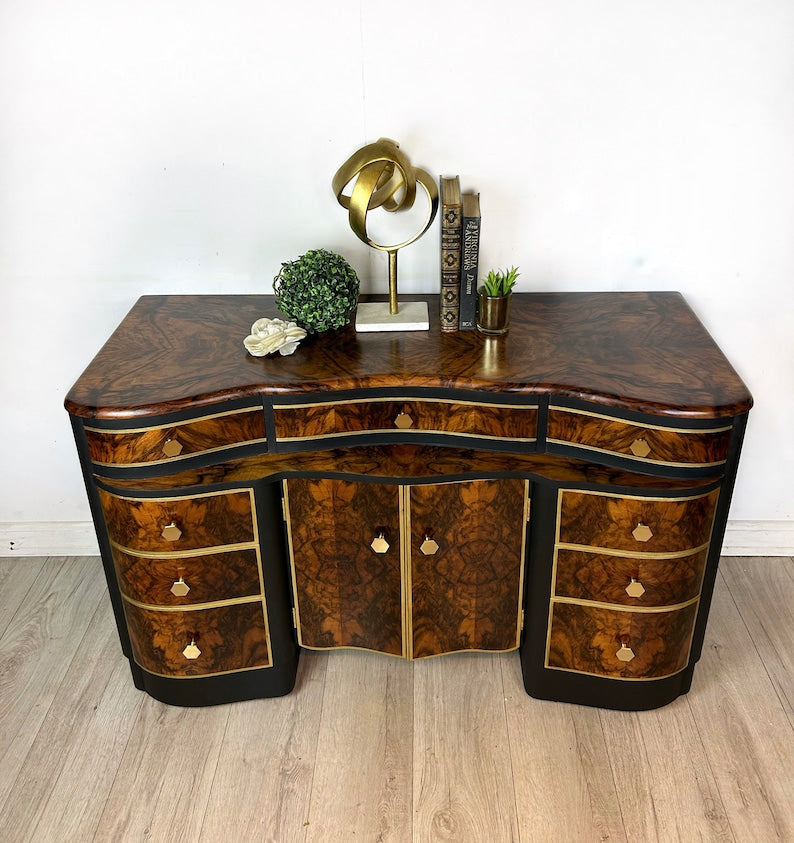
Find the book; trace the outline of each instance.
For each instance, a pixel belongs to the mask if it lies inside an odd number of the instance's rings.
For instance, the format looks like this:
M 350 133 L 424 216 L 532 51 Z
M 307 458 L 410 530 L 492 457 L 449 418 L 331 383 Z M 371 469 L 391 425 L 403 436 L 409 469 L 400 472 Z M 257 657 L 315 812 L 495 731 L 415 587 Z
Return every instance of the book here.
M 442 331 L 457 331 L 459 326 L 460 309 L 461 257 L 462 202 L 459 177 L 455 176 L 440 176 L 441 229 L 440 260 L 441 278 L 440 319 Z
M 463 330 L 471 330 L 476 328 L 477 289 L 481 220 L 479 194 L 464 193 L 462 197 L 462 225 L 461 282 L 459 300 L 459 327 Z

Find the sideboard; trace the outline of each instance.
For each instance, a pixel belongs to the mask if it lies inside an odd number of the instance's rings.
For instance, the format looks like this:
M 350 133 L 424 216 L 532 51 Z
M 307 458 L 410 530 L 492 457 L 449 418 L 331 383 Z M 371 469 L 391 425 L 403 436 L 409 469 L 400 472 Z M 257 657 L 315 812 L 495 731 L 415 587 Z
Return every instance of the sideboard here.
M 279 316 L 273 297 L 252 295 L 144 296 L 139 300 L 66 396 L 121 643 L 136 686 L 170 705 L 207 705 L 291 692 L 301 649 L 355 647 L 413 660 L 467 651 L 519 651 L 526 690 L 533 697 L 620 709 L 646 709 L 663 705 L 689 690 L 702 645 L 751 395 L 681 295 L 673 292 L 514 293 L 510 332 L 500 337 L 441 332 L 434 319 L 430 331 L 357 334 L 352 327 L 306 339 L 292 356 L 251 357 L 241 344 L 256 318 Z M 437 310 L 438 296 L 421 297 Z

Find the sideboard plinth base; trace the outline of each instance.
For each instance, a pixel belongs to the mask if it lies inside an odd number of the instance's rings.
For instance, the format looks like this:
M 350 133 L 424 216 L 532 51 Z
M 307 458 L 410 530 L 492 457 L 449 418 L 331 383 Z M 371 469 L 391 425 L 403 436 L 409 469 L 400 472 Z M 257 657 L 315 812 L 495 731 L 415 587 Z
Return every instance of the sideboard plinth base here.
M 285 696 L 294 689 L 300 650 L 296 650 L 294 660 L 277 667 L 256 669 L 223 675 L 202 677 L 176 678 L 163 677 L 143 671 L 135 663 L 131 664 L 133 677 L 136 687 L 159 701 L 169 705 L 188 707 L 210 706 L 262 698 Z

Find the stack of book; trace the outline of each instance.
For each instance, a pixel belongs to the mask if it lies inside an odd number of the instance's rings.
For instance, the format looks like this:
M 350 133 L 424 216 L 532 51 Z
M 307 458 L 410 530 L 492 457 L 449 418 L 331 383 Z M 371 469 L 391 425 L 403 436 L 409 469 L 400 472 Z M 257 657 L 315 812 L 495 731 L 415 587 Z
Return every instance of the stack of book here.
M 441 330 L 446 331 L 468 330 L 476 328 L 476 309 L 481 219 L 478 194 L 468 192 L 461 194 L 459 176 L 440 176 L 441 211 L 441 298 L 440 310 Z

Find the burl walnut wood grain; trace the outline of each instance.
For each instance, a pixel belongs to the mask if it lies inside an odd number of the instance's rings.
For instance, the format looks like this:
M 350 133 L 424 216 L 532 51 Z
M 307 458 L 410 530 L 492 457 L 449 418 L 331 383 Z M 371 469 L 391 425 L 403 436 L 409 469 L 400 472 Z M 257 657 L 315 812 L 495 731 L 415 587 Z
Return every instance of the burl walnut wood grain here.
M 174 552 L 251 542 L 256 540 L 253 522 L 251 493 L 247 490 L 160 500 L 122 498 L 100 489 L 99 495 L 110 539 L 123 547 L 144 552 Z M 182 532 L 177 541 L 168 541 L 162 537 L 163 528 L 173 522 Z
M 509 650 L 518 647 L 523 541 L 525 526 L 524 508 L 526 495 L 525 483 L 521 480 L 507 479 L 411 487 L 410 496 L 413 656 L 417 658 L 464 650 Z M 420 549 L 426 535 L 430 536 L 440 547 L 434 555 L 424 555 Z
M 125 602 L 125 611 L 135 661 L 147 671 L 164 676 L 198 676 L 270 665 L 267 630 L 262 602 L 258 600 L 245 604 L 188 611 L 159 611 L 144 609 Z M 202 654 L 195 660 L 186 659 L 182 650 L 194 639 Z
M 631 446 L 638 439 L 644 439 L 651 451 L 644 459 L 654 462 L 706 465 L 724 462 L 727 458 L 731 435 L 731 429 L 715 432 L 684 432 L 663 430 L 571 412 L 549 407 L 547 435 L 549 439 L 560 440 L 567 443 L 606 450 L 634 459 Z
M 638 613 L 552 602 L 553 616 L 549 641 L 548 666 L 579 671 L 590 674 L 620 678 L 660 678 L 677 672 L 687 665 L 697 608 L 696 603 L 678 610 L 656 613 Z M 623 637 L 636 656 L 629 662 L 622 662 L 615 656 L 621 646 Z
M 682 551 L 699 547 L 709 541 L 719 490 L 715 489 L 710 493 L 689 499 L 646 499 L 639 497 L 561 490 L 558 543 L 581 545 L 650 553 Z M 654 535 L 647 541 L 637 541 L 632 532 L 640 523 L 649 527 Z
M 165 461 L 190 455 L 217 448 L 264 439 L 266 435 L 264 417 L 262 407 L 243 413 L 229 413 L 213 418 L 208 418 L 176 425 L 129 432 L 113 432 L 87 429 L 86 435 L 91 461 L 104 464 L 119 465 Z M 168 457 L 162 450 L 168 440 L 180 442 L 182 451 L 175 457 Z
M 227 482 L 251 482 L 262 478 L 286 476 L 303 472 L 335 472 L 399 480 L 403 479 L 441 477 L 472 473 L 484 476 L 515 473 L 567 483 L 583 482 L 651 490 L 680 490 L 712 485 L 719 476 L 682 479 L 660 477 L 603 466 L 575 459 L 534 453 L 509 453 L 442 446 L 399 444 L 332 449 L 285 454 L 260 454 L 196 469 L 188 469 L 163 476 L 113 479 L 111 484 L 120 489 L 153 490 L 199 486 Z
M 537 409 L 533 407 L 499 407 L 448 402 L 427 401 L 370 401 L 359 403 L 342 403 L 330 405 L 277 407 L 274 412 L 277 439 L 316 437 L 365 431 L 400 431 L 395 422 L 400 414 L 407 414 L 413 423 L 407 432 L 427 432 L 431 431 L 505 438 L 535 439 L 537 435 Z
M 662 606 L 683 603 L 699 595 L 708 549 L 687 556 L 668 559 L 629 558 L 585 551 L 558 549 L 553 595 L 570 598 L 631 606 Z M 641 597 L 632 597 L 625 591 L 633 577 L 646 589 Z
M 280 315 L 271 296 L 146 296 L 141 298 L 67 395 L 66 408 L 76 416 L 128 419 L 259 395 L 407 386 L 569 396 L 613 407 L 684 417 L 725 417 L 746 412 L 753 402 L 747 389 L 679 293 L 625 292 L 617 293 L 514 293 L 510 332 L 501 338 L 486 338 L 476 331 L 440 332 L 437 295 L 430 297 L 430 331 L 358 334 L 352 326 L 306 339 L 290 357 L 252 358 L 241 343 L 258 317 Z
M 401 562 L 399 492 L 396 486 L 357 483 L 331 479 L 296 479 L 288 480 L 289 521 L 301 644 L 310 648 L 357 647 L 398 655 L 403 654 L 401 595 Z M 390 547 L 386 553 L 376 553 L 369 546 L 380 530 L 385 531 Z
M 257 554 L 255 549 L 229 551 L 199 556 L 161 558 L 157 559 L 135 556 L 113 547 L 112 552 L 120 590 L 125 595 L 139 602 L 159 606 L 174 606 L 207 603 L 261 594 L 261 587 Z M 190 590 L 186 596 L 175 596 L 170 589 L 181 576 Z

